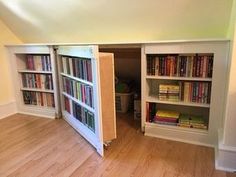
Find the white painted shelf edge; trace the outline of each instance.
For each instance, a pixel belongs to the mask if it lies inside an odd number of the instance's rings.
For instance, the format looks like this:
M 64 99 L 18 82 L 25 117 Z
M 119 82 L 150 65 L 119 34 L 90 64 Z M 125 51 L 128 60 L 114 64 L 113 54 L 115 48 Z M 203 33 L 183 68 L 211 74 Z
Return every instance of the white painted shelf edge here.
M 90 82 L 76 77 L 63 73 L 61 73 L 61 75 L 72 79 L 77 81 L 88 85 L 93 86 L 93 83 Z
M 204 130 L 193 128 L 188 128 L 176 126 L 168 125 L 163 125 L 155 123 L 152 123 L 146 122 L 145 125 L 146 126 L 158 128 L 167 129 L 173 131 L 173 130 L 178 131 L 189 133 L 205 134 L 206 135 L 208 134 L 208 130 Z
M 33 73 L 46 74 L 52 74 L 52 71 L 45 71 L 31 70 L 18 70 L 19 73 Z
M 23 104 L 25 105 L 21 105 L 26 109 L 34 111 L 42 111 L 46 112 L 55 113 L 55 108 L 53 107 L 43 106 L 35 105 L 27 104 Z
M 54 93 L 54 90 L 41 89 L 31 88 L 21 88 L 22 91 L 28 91 L 41 92 L 50 93 Z
M 179 105 L 186 106 L 199 107 L 210 108 L 210 104 L 193 103 L 189 102 L 179 101 L 166 101 L 158 100 L 158 98 L 156 97 L 152 97 L 150 96 L 146 98 L 146 102 L 158 103 L 162 104 L 166 104 Z
M 182 81 L 180 80 L 187 81 L 206 81 L 211 82 L 212 80 L 212 78 L 208 78 L 192 77 L 180 77 L 164 76 L 151 76 L 147 75 L 146 78 L 146 79 L 150 79 L 163 80 L 178 80 Z

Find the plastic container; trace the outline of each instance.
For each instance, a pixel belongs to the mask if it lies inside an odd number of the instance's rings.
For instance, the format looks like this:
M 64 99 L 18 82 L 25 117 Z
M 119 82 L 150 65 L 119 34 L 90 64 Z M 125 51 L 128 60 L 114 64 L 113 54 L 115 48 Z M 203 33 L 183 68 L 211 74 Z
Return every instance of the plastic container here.
M 116 108 L 116 112 L 119 112 L 126 113 L 129 109 L 130 108 L 133 101 L 133 93 L 115 93 L 115 98 Z

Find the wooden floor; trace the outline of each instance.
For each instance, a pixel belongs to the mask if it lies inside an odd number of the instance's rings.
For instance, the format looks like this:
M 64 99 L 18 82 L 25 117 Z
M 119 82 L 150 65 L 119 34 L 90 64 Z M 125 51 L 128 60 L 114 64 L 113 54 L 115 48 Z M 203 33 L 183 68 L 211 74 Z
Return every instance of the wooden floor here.
M 214 170 L 214 154 L 213 149 L 204 147 L 143 136 L 136 123 L 128 116 L 118 115 L 117 119 L 118 133 L 118 137 L 105 152 L 105 157 L 101 158 L 89 144 L 79 135 L 63 120 L 53 120 L 23 115 L 19 114 L 0 120 L 0 176 L 20 177 L 53 176 L 58 177 L 62 176 L 83 177 L 93 177 L 102 176 L 113 177 L 117 176 L 122 177 L 130 176 L 171 177 L 231 177 L 236 176 L 236 174 L 232 174 Z

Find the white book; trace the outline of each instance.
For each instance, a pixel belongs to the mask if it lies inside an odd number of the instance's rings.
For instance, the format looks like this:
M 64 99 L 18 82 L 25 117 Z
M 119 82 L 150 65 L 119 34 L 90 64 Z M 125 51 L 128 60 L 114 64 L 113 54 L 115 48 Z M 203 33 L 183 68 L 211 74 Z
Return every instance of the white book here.
M 69 74 L 73 76 L 73 67 L 72 58 L 69 58 L 69 72 L 70 70 Z
M 67 63 L 66 65 L 67 61 L 67 58 L 62 56 L 61 60 L 62 58 L 62 69 L 63 73 L 68 74 L 67 67 Z

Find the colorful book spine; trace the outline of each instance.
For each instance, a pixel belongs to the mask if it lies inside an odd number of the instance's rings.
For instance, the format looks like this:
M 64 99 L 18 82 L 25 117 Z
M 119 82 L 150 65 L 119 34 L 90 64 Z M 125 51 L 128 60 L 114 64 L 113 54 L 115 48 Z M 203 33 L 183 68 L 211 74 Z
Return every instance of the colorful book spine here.
M 160 101 L 180 101 L 197 103 L 204 104 L 210 104 L 211 94 L 211 82 L 199 82 L 179 81 L 174 84 L 160 84 L 159 86 L 158 93 L 158 97 Z
M 26 55 L 25 64 L 26 62 L 26 69 L 28 70 L 45 71 L 50 71 L 52 70 L 51 65 L 50 55 L 34 55 L 28 54 L 30 55 Z
M 50 107 L 55 107 L 54 99 L 54 95 L 51 93 L 31 92 L 33 91 L 23 91 L 23 96 L 24 104 L 31 105 L 41 106 Z
M 75 119 L 76 119 L 86 126 L 92 131 L 95 132 L 95 123 L 94 114 L 86 109 L 86 108 L 83 107 L 71 100 L 70 100 L 72 103 L 73 112 L 71 113 Z M 66 105 L 66 103 L 65 105 L 65 109 L 68 113 Z M 67 99 L 65 96 L 65 100 Z
M 87 81 L 92 82 L 92 65 L 91 60 L 87 59 L 77 58 L 71 58 L 63 56 L 62 58 L 61 56 L 62 69 L 63 73 L 79 78 Z
M 194 55 L 147 55 L 147 75 L 165 76 L 180 77 L 193 77 L 210 78 L 212 77 L 213 65 L 213 55 L 209 54 L 207 55 L 198 54 Z
M 23 73 L 22 76 L 22 84 L 24 88 L 31 88 L 40 89 L 53 90 L 53 86 L 52 75 L 50 74 L 35 74 Z
M 93 108 L 94 107 L 93 96 L 93 90 L 92 86 L 87 85 L 77 81 L 71 79 L 66 77 L 64 77 L 62 78 L 63 82 L 63 88 L 64 92 L 65 92 L 75 98 L 84 103 Z

